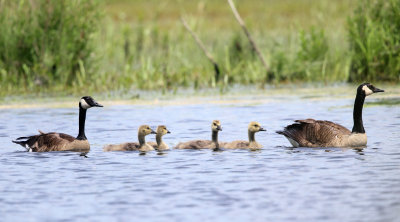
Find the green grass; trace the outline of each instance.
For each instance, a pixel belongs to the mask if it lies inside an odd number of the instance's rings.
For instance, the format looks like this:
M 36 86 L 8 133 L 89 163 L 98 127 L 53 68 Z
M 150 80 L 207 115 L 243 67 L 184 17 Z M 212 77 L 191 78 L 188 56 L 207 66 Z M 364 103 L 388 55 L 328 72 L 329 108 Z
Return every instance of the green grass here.
M 8 93 L 24 91 L 29 92 L 51 89 L 55 90 L 78 85 L 82 86 L 87 74 L 94 73 L 94 58 L 92 54 L 96 47 L 92 37 L 96 32 L 100 15 L 96 10 L 99 4 L 94 1 L 84 0 L 62 1 L 47 1 L 43 0 L 31 1 L 10 1 L 0 0 L 0 71 L 1 93 Z
M 251 48 L 244 34 L 234 18 L 226 1 L 222 0 L 203 0 L 195 1 L 173 0 L 106 0 L 99 2 L 95 0 L 76 0 L 66 1 L 61 5 L 55 0 L 8 1 L 0 0 L 0 32 L 5 34 L 0 35 L 0 95 L 30 93 L 82 94 L 92 92 L 121 91 L 134 89 L 172 91 L 182 87 L 198 88 L 211 87 L 218 87 L 222 90 L 234 84 L 253 84 L 261 88 L 265 83 L 274 84 L 304 82 L 313 82 L 380 81 L 386 80 L 399 82 L 398 54 L 390 45 L 382 45 L 388 35 L 396 34 L 391 25 L 378 35 L 374 30 L 379 26 L 379 22 L 374 23 L 375 29 L 370 30 L 368 40 L 357 31 L 362 23 L 360 17 L 366 16 L 366 12 L 359 13 L 360 7 L 357 1 L 339 0 L 280 0 L 256 0 L 236 1 L 236 5 L 267 61 L 271 71 L 267 73 Z M 364 57 L 374 58 L 376 51 L 368 51 L 366 55 L 355 47 L 355 42 L 370 41 L 382 36 L 386 37 L 380 43 L 379 53 L 390 50 L 390 58 L 379 66 L 383 71 L 365 73 L 365 67 L 374 66 L 374 61 L 366 63 Z M 219 82 L 215 81 L 213 67 L 180 22 L 180 16 L 184 16 L 192 28 L 200 37 L 215 58 L 221 69 L 221 77 Z M 383 13 L 379 17 L 383 17 L 400 19 L 394 10 L 390 17 Z M 47 9 L 39 11 L 32 4 L 44 4 Z M 51 30 L 42 25 L 48 20 L 54 23 Z M 382 72 L 390 72 L 391 78 L 382 78 Z M 398 44 L 397 37 L 390 38 L 394 45 Z M 21 46 L 21 38 L 26 42 Z M 395 0 L 390 0 L 396 7 Z
M 363 4 L 359 4 L 352 19 L 349 19 L 349 33 L 352 55 L 351 57 L 352 61 L 350 80 L 355 81 L 366 79 L 373 81 L 380 80 L 399 82 L 400 78 L 400 1 L 396 0 L 379 1 L 377 0 L 366 0 Z
M 175 89 L 179 87 L 225 87 L 234 83 L 249 84 L 277 83 L 299 81 L 344 81 L 348 76 L 349 58 L 342 55 L 347 52 L 346 35 L 346 14 L 350 14 L 353 3 L 346 1 L 254 1 L 238 2 L 237 7 L 271 67 L 271 72 L 267 73 L 252 50 L 240 27 L 235 20 L 226 1 L 200 1 L 196 2 L 167 0 L 160 4 L 156 1 L 106 1 L 106 11 L 109 16 L 108 27 L 113 27 L 110 36 L 114 42 L 106 53 L 115 50 L 110 66 L 119 66 L 115 72 L 111 72 L 109 78 L 124 79 L 122 88 L 133 87 L 144 89 Z M 215 83 L 213 68 L 179 20 L 181 14 L 185 17 L 213 55 L 222 69 L 221 83 Z M 124 34 L 118 36 L 112 34 L 116 32 Z

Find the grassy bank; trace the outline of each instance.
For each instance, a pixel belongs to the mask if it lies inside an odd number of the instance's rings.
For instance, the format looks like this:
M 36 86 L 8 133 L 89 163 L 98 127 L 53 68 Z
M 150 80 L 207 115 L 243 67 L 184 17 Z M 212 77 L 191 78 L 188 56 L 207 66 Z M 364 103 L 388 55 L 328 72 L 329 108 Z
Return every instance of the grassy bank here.
M 333 1 L 291 0 L 274 1 L 270 0 L 263 1 L 255 0 L 237 1 L 236 5 L 270 66 L 270 71 L 266 72 L 248 43 L 240 27 L 235 20 L 226 1 L 140 0 L 106 0 L 102 2 L 83 0 L 66 1 L 62 6 L 47 4 L 47 11 L 41 11 L 39 16 L 35 14 L 36 5 L 31 2 L 46 4 L 46 0 L 23 1 L 12 3 L 0 0 L 0 29 L 8 31 L 0 38 L 0 48 L 8 53 L 6 58 L 0 56 L 1 95 L 38 92 L 42 93 L 75 94 L 115 90 L 120 91 L 135 89 L 173 91 L 181 87 L 199 88 L 206 87 L 219 87 L 223 89 L 234 84 L 253 84 L 259 87 L 266 83 L 275 84 L 299 82 L 312 82 L 381 81 L 399 81 L 399 67 L 395 65 L 396 51 L 392 50 L 390 56 L 379 67 L 379 71 L 373 70 L 377 61 L 384 61 L 377 56 L 373 48 L 366 52 L 360 47 L 370 43 L 358 44 L 364 40 L 362 27 L 369 21 L 376 21 L 367 16 L 375 2 L 384 2 L 370 0 L 372 7 L 364 9 L 355 1 L 337 0 Z M 221 77 L 219 83 L 215 80 L 214 69 L 179 21 L 180 15 L 183 15 L 208 48 L 221 68 Z M 23 45 L 25 51 L 21 51 L 21 40 L 10 41 L 15 34 L 19 34 L 20 39 L 30 39 L 32 43 Z M 379 37 L 386 33 L 394 35 L 398 29 L 389 26 Z M 50 20 L 55 22 L 51 33 L 46 22 Z M 32 34 L 28 30 L 35 28 L 43 31 Z M 383 39 L 379 46 L 383 49 L 387 45 Z M 19 52 L 29 56 L 22 61 Z M 371 35 L 377 32 L 369 30 L 371 39 L 378 38 Z M 394 45 L 399 43 L 398 39 L 390 39 Z M 348 17 L 359 18 L 348 22 Z M 370 60 L 363 59 L 367 53 Z M 382 66 L 390 68 L 382 70 Z
M 213 104 L 243 106 L 251 106 L 265 103 L 276 102 L 287 102 L 291 100 L 295 101 L 300 99 L 309 100 L 318 100 L 325 101 L 346 99 L 351 109 L 354 101 L 356 84 L 331 84 L 327 86 L 322 84 L 310 83 L 306 84 L 285 84 L 278 87 L 267 85 L 265 89 L 261 89 L 248 86 L 239 85 L 230 87 L 225 94 L 220 94 L 218 88 L 207 88 L 196 90 L 189 88 L 181 88 L 174 94 L 159 92 L 161 91 L 134 90 L 127 92 L 110 94 L 106 93 L 94 93 L 93 97 L 108 109 L 110 106 L 121 105 L 140 105 L 163 106 L 176 106 L 200 104 Z M 67 108 L 76 107 L 79 97 L 75 95 L 54 95 L 50 96 L 46 95 L 27 95 L 23 96 L 20 95 L 16 96 L 9 96 L 4 100 L 0 100 L 0 110 L 5 109 L 38 108 Z M 366 100 L 365 106 L 378 105 L 395 105 L 400 106 L 400 88 L 391 84 L 380 84 L 376 86 L 385 90 L 385 93 L 374 95 Z

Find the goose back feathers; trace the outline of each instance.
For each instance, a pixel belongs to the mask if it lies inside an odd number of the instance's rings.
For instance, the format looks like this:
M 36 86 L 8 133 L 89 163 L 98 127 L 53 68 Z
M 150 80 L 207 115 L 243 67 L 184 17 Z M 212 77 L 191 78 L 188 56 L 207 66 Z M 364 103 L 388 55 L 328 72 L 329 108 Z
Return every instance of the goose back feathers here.
M 350 135 L 351 131 L 341 125 L 329 121 L 325 121 L 310 119 L 303 120 L 296 120 L 294 124 L 289 125 L 285 127 L 283 131 L 277 131 L 277 133 L 285 136 L 290 142 L 294 147 L 317 147 L 342 146 L 344 139 Z M 359 141 L 362 143 L 364 141 Z
M 57 133 L 54 132 L 50 133 L 41 133 L 40 135 L 36 135 L 27 137 L 23 137 L 17 138 L 17 140 L 12 142 L 22 145 L 30 151 L 35 152 L 39 152 L 62 151 L 89 151 L 90 147 L 88 140 L 78 140 L 74 137 L 67 134 L 61 133 Z

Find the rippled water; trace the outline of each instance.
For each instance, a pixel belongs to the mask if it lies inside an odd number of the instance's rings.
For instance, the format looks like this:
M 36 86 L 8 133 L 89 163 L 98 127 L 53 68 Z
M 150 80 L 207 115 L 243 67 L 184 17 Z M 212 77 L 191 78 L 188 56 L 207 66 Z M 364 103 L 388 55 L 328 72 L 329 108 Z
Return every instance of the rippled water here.
M 352 108 L 353 98 L 331 99 L 303 99 L 282 96 L 265 102 L 252 102 L 253 97 L 246 97 L 247 103 L 231 101 L 216 103 L 205 101 L 195 105 L 118 105 L 89 109 L 85 133 L 91 143 L 91 151 L 86 158 L 72 152 L 36 153 L 23 152 L 23 148 L 10 142 L 17 137 L 36 133 L 38 128 L 44 131 L 60 131 L 73 135 L 77 134 L 77 108 L 48 109 L 44 108 L 8 109 L 0 110 L 0 221 L 86 220 L 97 221 L 201 221 L 205 220 L 236 221 L 400 221 L 400 110 L 398 105 L 369 106 L 364 108 L 364 122 L 368 137 L 368 147 L 361 150 L 330 148 L 331 149 L 291 148 L 285 138 L 274 133 L 294 120 L 309 117 L 335 121 L 347 127 L 352 128 Z M 141 156 L 135 152 L 102 153 L 102 144 L 135 141 L 137 126 L 146 123 L 155 128 L 158 124 L 166 124 L 172 133 L 164 137 L 165 142 L 171 146 L 185 140 L 210 137 L 210 123 L 214 118 L 222 121 L 223 130 L 220 134 L 221 141 L 247 138 L 246 128 L 249 121 L 257 120 L 269 131 L 257 133 L 256 138 L 265 148 L 259 151 L 233 150 L 218 152 L 207 150 L 173 150 L 163 153 L 151 152 Z M 372 102 L 377 99 L 372 96 L 365 101 Z

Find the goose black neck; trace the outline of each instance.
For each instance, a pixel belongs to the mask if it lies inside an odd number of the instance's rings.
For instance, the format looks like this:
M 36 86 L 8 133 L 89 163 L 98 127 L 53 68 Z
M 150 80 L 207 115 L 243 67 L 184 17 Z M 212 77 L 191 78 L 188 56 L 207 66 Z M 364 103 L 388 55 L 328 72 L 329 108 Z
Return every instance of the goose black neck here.
M 145 136 L 139 133 L 138 136 L 139 145 L 142 146 L 146 143 L 145 140 Z
M 218 131 L 214 131 L 213 129 L 212 134 L 212 140 L 215 144 L 217 149 L 218 147 L 219 149 L 218 136 Z
M 81 108 L 83 107 L 79 107 L 79 133 L 77 137 L 78 140 L 87 140 L 86 136 L 85 135 L 85 127 L 86 111 L 88 110 Z
M 365 96 L 362 92 L 358 91 L 356 96 L 354 105 L 353 114 L 353 121 L 354 123 L 352 131 L 354 133 L 365 133 L 364 126 L 363 128 L 362 112 Z
M 249 142 L 254 142 L 255 140 L 255 132 L 251 132 L 250 129 L 248 132 Z
M 162 135 L 160 134 L 156 134 L 156 141 L 158 146 L 160 146 L 162 142 Z

